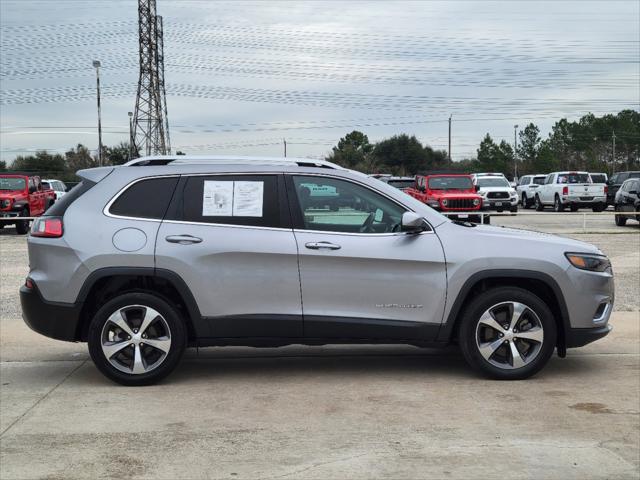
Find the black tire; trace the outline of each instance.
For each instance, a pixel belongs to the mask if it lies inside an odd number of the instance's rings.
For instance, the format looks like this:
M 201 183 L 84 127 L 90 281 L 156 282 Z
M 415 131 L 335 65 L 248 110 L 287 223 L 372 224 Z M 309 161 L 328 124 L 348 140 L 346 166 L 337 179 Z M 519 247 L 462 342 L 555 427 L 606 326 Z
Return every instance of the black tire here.
M 593 207 L 592 210 L 593 212 L 598 213 L 604 211 L 606 207 L 607 206 L 603 204 L 599 204 L 599 205 Z
M 525 209 L 529 209 L 531 205 L 531 204 L 527 197 L 526 193 L 523 193 L 522 196 L 522 207 Z
M 178 313 L 166 300 L 153 294 L 138 292 L 132 292 L 119 295 L 105 303 L 94 316 L 89 327 L 88 340 L 89 353 L 96 367 L 109 379 L 126 386 L 140 386 L 153 384 L 165 377 L 176 367 L 184 352 L 187 338 L 185 325 L 183 320 Z M 139 307 L 155 309 L 164 321 L 160 327 L 167 336 L 164 328 L 168 327 L 168 336 L 170 340 L 168 351 L 158 366 L 147 372 L 135 374 L 121 371 L 112 364 L 103 351 L 103 332 L 112 314 L 117 313 L 122 309 L 128 307 L 134 310 Z M 124 354 L 131 355 L 130 351 L 124 351 L 130 347 L 126 346 L 121 350 Z M 152 349 L 151 355 L 160 355 L 161 349 L 156 352 Z M 136 319 L 130 320 L 129 326 L 135 325 Z M 139 348 L 147 350 L 152 347 L 147 345 Z M 123 339 L 122 343 L 128 343 L 128 339 Z M 119 352 L 110 357 L 115 359 Z M 150 340 L 138 339 L 142 342 Z M 155 325 L 154 321 L 149 325 Z M 156 317 L 156 322 L 160 321 Z
M 30 224 L 29 220 L 17 220 L 15 224 L 15 227 L 17 234 L 22 235 L 26 234 L 29 232 Z M 24 217 L 29 217 L 29 213 L 28 209 L 24 209 L 19 216 Z
M 617 213 L 614 217 L 615 221 L 615 224 L 618 226 L 625 226 L 627 221 L 627 216 L 623 215 L 617 215 Z M 617 207 L 615 207 L 615 212 L 619 211 Z
M 541 202 L 538 195 L 535 195 L 535 201 L 534 199 L 535 205 L 535 210 L 540 212 L 544 210 L 544 206 Z
M 483 218 L 483 224 L 489 225 L 490 223 L 491 225 L 491 216 L 489 215 L 484 215 Z
M 562 204 L 558 195 L 556 195 L 554 199 L 554 212 L 559 212 L 557 213 L 563 212 L 565 207 Z
M 553 314 L 545 302 L 529 291 L 514 287 L 497 287 L 476 296 L 465 308 L 460 319 L 458 334 L 460 347 L 465 359 L 470 366 L 487 377 L 502 380 L 516 380 L 528 378 L 540 371 L 546 365 L 556 346 L 557 334 L 557 327 Z M 476 340 L 481 316 L 490 308 L 509 302 L 517 302 L 524 305 L 534 313 L 543 330 L 543 337 L 542 342 L 535 343 L 538 352 L 531 351 L 532 356 L 521 368 L 509 368 L 496 366 L 483 356 Z M 500 345 L 493 353 L 499 353 L 501 349 L 509 349 L 512 345 L 506 346 L 507 341 L 495 340 Z M 528 318 L 523 317 L 521 322 L 529 322 Z M 507 357 L 511 350 L 506 350 Z
M 513 213 L 517 213 L 518 211 L 518 206 L 516 205 L 517 206 L 513 206 L 510 208 L 510 212 Z
M 577 212 L 578 210 L 578 206 L 576 205 L 572 205 L 568 208 L 573 212 Z

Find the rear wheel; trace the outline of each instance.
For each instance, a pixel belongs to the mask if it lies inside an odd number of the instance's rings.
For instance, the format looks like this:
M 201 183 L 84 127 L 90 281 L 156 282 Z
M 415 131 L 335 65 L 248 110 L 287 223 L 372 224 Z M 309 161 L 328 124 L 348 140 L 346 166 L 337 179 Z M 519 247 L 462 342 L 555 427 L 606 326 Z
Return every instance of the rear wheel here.
M 145 385 L 155 383 L 170 373 L 175 367 L 183 354 L 186 343 L 186 335 L 183 321 L 173 307 L 162 298 L 146 293 L 125 293 L 114 298 L 102 306 L 95 315 L 90 325 L 88 338 L 89 352 L 97 368 L 107 377 L 121 384 L 130 386 Z
M 29 231 L 29 220 L 17 220 L 15 224 L 16 232 L 21 235 L 27 234 Z M 20 217 L 29 217 L 29 210 L 25 208 L 20 214 Z
M 558 195 L 556 195 L 554 201 L 554 211 L 559 213 L 564 211 L 564 205 L 562 204 Z
M 574 205 L 571 205 L 570 207 L 570 211 L 573 212 L 579 211 L 578 210 L 578 206 Z
M 544 205 L 542 204 L 538 195 L 536 195 L 535 198 L 534 203 L 535 201 L 535 210 L 538 211 L 543 211 L 544 209 Z
M 459 330 L 459 342 L 463 355 L 472 368 L 491 378 L 507 380 L 525 379 L 533 375 L 543 368 L 551 356 L 556 345 L 557 329 L 553 315 L 548 307 L 540 298 L 526 290 L 513 287 L 500 287 L 485 292 L 473 299 L 463 313 Z

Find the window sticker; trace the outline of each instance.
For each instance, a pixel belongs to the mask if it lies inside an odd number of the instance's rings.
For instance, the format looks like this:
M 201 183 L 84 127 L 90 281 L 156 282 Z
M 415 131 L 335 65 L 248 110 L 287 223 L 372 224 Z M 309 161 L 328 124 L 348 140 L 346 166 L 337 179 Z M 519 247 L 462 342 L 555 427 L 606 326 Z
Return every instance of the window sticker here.
M 233 194 L 233 216 L 254 217 L 263 217 L 263 200 L 264 182 L 260 181 L 235 181 Z
M 204 180 L 202 214 L 204 216 L 227 216 L 250 217 L 263 217 L 263 204 L 264 182 L 260 181 L 210 181 Z
M 233 208 L 233 182 L 229 181 L 204 181 L 202 216 L 232 216 Z

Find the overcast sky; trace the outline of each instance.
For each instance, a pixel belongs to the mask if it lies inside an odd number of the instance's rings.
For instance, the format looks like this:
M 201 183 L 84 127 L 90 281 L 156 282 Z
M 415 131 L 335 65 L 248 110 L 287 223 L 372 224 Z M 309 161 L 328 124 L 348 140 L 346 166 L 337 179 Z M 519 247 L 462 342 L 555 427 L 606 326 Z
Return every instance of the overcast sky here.
M 439 149 L 447 149 L 447 118 L 453 115 L 453 160 L 473 156 L 484 133 L 513 142 L 514 124 L 538 123 L 545 137 L 557 118 L 576 119 L 586 113 L 615 113 L 624 108 L 640 108 L 640 1 L 461 2 L 310 2 L 157 0 L 158 14 L 164 17 L 167 96 L 172 147 L 191 153 L 282 155 L 282 137 L 287 139 L 290 156 L 323 156 L 348 131 L 360 129 L 373 141 L 401 133 L 415 134 L 422 142 Z M 128 139 L 128 111 L 133 110 L 137 83 L 137 2 L 133 0 L 1 0 L 0 113 L 0 149 L 4 160 L 41 148 L 63 152 L 78 142 L 97 148 L 94 58 L 102 61 L 103 113 L 103 143 L 111 145 Z

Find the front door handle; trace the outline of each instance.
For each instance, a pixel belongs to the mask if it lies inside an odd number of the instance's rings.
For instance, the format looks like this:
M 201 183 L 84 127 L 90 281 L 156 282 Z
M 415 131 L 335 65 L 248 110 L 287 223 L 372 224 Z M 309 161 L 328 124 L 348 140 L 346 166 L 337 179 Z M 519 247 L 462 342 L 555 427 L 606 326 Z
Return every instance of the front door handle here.
M 338 250 L 342 247 L 339 245 L 324 241 L 320 241 L 322 242 L 310 242 L 305 244 L 305 247 L 309 249 L 317 250 L 321 249 Z
M 165 238 L 166 241 L 170 243 L 176 243 L 184 245 L 201 243 L 202 239 L 201 238 L 189 235 L 170 235 Z

